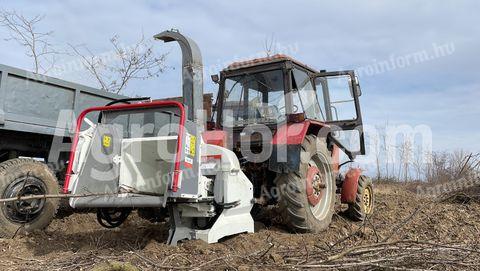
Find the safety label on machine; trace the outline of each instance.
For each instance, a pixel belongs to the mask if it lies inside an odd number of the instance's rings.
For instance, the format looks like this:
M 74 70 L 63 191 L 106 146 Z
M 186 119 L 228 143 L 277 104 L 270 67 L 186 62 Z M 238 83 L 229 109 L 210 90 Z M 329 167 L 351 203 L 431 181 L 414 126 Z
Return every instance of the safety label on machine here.
M 111 146 L 112 137 L 108 135 L 103 135 L 102 142 L 103 147 L 108 148 Z
M 185 157 L 185 162 L 187 166 L 187 167 L 192 165 L 193 163 L 193 159 L 189 158 L 190 157 Z
M 196 152 L 196 136 L 194 136 L 190 134 L 187 133 L 186 135 L 185 150 L 185 154 L 190 156 L 194 157 Z

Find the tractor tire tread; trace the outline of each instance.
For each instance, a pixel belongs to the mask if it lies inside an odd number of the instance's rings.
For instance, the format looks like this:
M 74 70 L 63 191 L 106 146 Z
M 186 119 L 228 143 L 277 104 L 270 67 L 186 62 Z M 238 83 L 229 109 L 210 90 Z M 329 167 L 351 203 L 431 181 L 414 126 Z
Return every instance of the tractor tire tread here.
M 279 208 L 283 218 L 284 224 L 292 231 L 301 233 L 310 232 L 316 233 L 325 230 L 331 222 L 334 210 L 334 202 L 331 204 L 330 213 L 323 221 L 318 221 L 311 212 L 305 190 L 305 180 L 308 163 L 301 162 L 300 171 L 281 174 L 277 177 L 276 183 L 280 191 Z M 312 157 L 320 152 L 324 152 L 330 164 L 330 157 L 325 142 L 319 144 L 322 150 L 317 150 L 317 138 L 313 135 L 307 135 L 304 140 L 301 147 L 301 160 L 302 154 L 306 154 Z M 336 186 L 332 171 L 332 179 L 333 191 L 336 191 Z M 333 194 L 332 201 L 336 198 Z
M 351 220 L 358 221 L 364 221 L 366 217 L 366 215 L 363 209 L 363 200 L 362 196 L 364 191 L 367 186 L 371 186 L 373 192 L 373 184 L 372 179 L 364 175 L 361 175 L 359 179 L 356 196 L 355 201 L 354 203 L 349 204 L 348 208 L 346 212 L 348 216 Z M 374 199 L 371 201 L 374 202 Z

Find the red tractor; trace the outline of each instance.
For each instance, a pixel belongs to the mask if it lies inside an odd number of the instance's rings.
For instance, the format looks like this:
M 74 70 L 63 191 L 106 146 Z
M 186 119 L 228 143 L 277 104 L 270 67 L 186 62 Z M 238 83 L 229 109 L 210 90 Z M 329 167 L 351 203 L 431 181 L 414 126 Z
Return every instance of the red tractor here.
M 233 150 L 241 162 L 243 171 L 253 183 L 256 205 L 279 204 L 287 226 L 296 232 L 318 232 L 327 228 L 331 221 L 336 204 L 341 203 L 348 206 L 347 214 L 354 220 L 362 220 L 373 211 L 373 189 L 371 179 L 361 174 L 361 169 L 351 168 L 344 174 L 340 174 L 340 168 L 354 159 L 357 154 L 365 154 L 365 148 L 359 97 L 361 93 L 358 79 L 353 71 L 340 71 L 334 72 L 318 71 L 285 55 L 275 55 L 269 57 L 233 63 L 211 79 L 219 86 L 215 112 L 203 136 L 206 143 L 220 145 Z M 340 163 L 340 151 L 346 154 L 347 162 Z M 338 201 L 337 193 L 341 195 Z

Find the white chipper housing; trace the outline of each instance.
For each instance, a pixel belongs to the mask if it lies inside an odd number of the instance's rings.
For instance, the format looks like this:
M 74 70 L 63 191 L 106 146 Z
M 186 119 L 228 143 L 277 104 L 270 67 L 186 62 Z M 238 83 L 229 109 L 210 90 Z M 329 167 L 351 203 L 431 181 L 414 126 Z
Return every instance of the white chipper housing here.
M 97 208 L 99 222 L 108 227 L 115 227 L 123 222 L 131 210 L 137 208 L 157 210 L 168 210 L 168 218 L 171 226 L 168 243 L 174 245 L 181 239 L 201 239 L 209 243 L 217 242 L 222 237 L 245 232 L 254 232 L 254 223 L 250 213 L 254 202 L 252 184 L 242 171 L 237 156 L 231 151 L 222 147 L 205 143 L 201 135 L 203 131 L 202 108 L 202 65 L 200 52 L 194 42 L 177 32 L 167 31 L 154 37 L 166 41 L 176 41 L 180 44 L 183 55 L 183 96 L 186 104 L 173 101 L 153 101 L 130 104 L 118 104 L 87 109 L 79 116 L 64 188 L 64 192 L 77 196 L 70 199 L 70 205 L 74 208 Z M 98 119 L 98 124 L 89 120 Z

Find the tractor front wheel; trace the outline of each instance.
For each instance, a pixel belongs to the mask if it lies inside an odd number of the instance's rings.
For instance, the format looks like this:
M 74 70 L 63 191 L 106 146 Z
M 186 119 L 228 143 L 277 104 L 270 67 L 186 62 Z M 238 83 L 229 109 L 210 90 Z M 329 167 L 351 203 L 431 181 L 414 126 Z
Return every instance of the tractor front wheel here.
M 358 221 L 362 221 L 369 215 L 373 213 L 374 205 L 374 199 L 373 184 L 372 179 L 362 174 L 359 179 L 355 202 L 351 203 L 347 211 L 348 216 L 353 220 Z
M 316 233 L 327 229 L 331 222 L 334 211 L 336 186 L 335 180 L 332 168 L 331 157 L 325 142 L 313 135 L 307 135 L 301 147 L 301 164 L 298 172 L 293 172 L 279 175 L 277 179 L 277 186 L 279 187 L 280 195 L 279 203 L 284 220 L 287 227 L 296 232 L 311 232 Z

